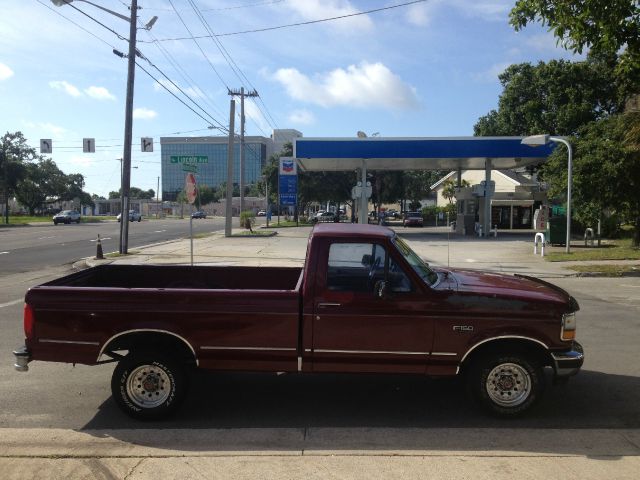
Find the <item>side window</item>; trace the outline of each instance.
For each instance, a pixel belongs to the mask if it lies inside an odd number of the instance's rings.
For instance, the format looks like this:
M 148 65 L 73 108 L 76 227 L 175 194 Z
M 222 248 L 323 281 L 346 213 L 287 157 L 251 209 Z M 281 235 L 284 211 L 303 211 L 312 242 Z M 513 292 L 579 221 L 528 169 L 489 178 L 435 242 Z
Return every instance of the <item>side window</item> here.
M 401 267 L 391 257 L 389 265 L 389 272 L 388 279 L 389 283 L 390 291 L 398 293 L 401 292 L 410 292 L 413 290 L 411 282 L 409 278 Z
M 328 262 L 327 289 L 335 291 L 373 292 L 375 281 L 384 279 L 384 269 L 386 254 L 385 249 L 379 245 L 370 243 L 334 243 L 330 246 Z

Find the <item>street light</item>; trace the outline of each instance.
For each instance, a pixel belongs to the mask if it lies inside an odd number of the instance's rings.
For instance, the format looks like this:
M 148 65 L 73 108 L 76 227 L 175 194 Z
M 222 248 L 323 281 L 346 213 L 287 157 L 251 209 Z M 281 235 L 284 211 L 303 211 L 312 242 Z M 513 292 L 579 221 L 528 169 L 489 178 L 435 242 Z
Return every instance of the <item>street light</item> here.
M 136 25 L 137 0 L 131 0 L 131 17 L 127 17 L 109 9 L 96 4 L 87 0 L 75 0 L 86 3 L 128 22 L 130 26 L 128 57 L 127 90 L 125 108 L 125 121 L 124 144 L 123 160 L 121 182 L 121 212 L 129 212 L 129 204 L 131 168 L 132 126 L 134 85 L 135 73 L 136 39 L 137 30 Z M 120 227 L 120 243 L 119 250 L 120 254 L 126 254 L 128 250 L 128 222 L 121 222 Z M 71 4 L 73 0 L 51 0 L 54 5 L 59 6 Z M 145 29 L 149 30 L 158 18 L 154 17 L 146 24 Z
M 567 148 L 568 152 L 568 161 L 567 200 L 567 207 L 566 212 L 567 216 L 566 233 L 566 253 L 570 253 L 571 216 L 571 200 L 572 178 L 572 149 L 570 143 L 563 137 L 556 137 L 545 134 L 543 135 L 534 135 L 523 138 L 521 142 L 522 144 L 534 147 L 539 146 L 543 146 L 551 142 L 564 144 Z

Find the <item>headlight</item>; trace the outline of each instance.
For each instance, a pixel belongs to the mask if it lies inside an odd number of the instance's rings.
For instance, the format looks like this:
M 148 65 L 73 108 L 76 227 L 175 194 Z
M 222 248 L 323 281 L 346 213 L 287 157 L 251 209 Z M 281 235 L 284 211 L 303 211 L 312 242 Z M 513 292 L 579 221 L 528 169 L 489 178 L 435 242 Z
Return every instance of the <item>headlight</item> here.
M 576 326 L 576 316 L 575 312 L 563 314 L 562 321 L 561 340 L 566 341 L 570 341 L 575 338 Z

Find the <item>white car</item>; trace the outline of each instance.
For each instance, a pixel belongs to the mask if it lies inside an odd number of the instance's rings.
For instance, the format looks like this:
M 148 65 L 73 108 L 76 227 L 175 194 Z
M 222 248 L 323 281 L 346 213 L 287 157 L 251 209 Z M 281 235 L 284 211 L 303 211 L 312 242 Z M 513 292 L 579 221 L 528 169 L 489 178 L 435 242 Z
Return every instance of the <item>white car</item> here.
M 142 218 L 141 214 L 140 213 L 130 209 L 129 214 L 129 221 L 131 222 L 136 221 L 140 222 Z M 117 214 L 117 221 L 120 222 L 121 220 L 121 214 Z

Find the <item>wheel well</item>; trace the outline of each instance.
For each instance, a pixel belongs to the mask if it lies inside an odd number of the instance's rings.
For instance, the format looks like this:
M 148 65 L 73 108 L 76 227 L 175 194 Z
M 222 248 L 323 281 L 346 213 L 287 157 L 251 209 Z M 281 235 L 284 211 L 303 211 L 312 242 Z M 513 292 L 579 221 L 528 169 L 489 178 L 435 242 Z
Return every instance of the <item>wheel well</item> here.
M 170 333 L 150 331 L 140 331 L 123 334 L 111 340 L 102 350 L 103 354 L 125 350 L 129 352 L 138 351 L 152 351 L 161 352 L 172 356 L 175 360 L 191 365 L 196 365 L 197 361 L 195 354 L 190 345 L 183 339 Z
M 473 349 L 464 360 L 460 368 L 463 372 L 472 365 L 480 358 L 497 354 L 520 354 L 532 359 L 539 363 L 543 367 L 552 365 L 552 359 L 550 353 L 542 345 L 527 339 L 496 339 L 487 342 Z

